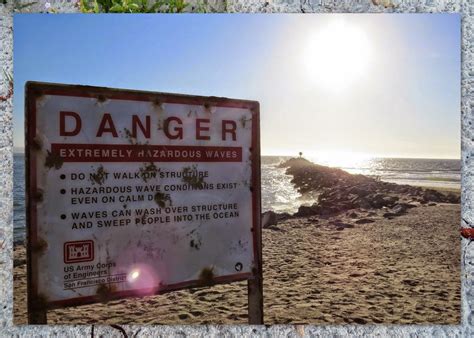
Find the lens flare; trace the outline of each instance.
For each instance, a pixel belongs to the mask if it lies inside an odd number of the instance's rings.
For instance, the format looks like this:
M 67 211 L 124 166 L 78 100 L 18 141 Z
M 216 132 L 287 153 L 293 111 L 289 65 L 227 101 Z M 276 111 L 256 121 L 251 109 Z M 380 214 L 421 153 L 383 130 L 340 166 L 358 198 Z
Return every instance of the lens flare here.
M 140 272 L 137 268 L 136 270 L 132 270 L 129 274 L 127 279 L 128 279 L 129 282 L 132 282 L 136 280 L 140 275 Z
M 132 289 L 136 292 L 141 295 L 154 294 L 160 285 L 160 279 L 153 268 L 146 264 L 137 263 L 130 266 L 127 270 L 129 271 L 127 275 L 127 282 Z

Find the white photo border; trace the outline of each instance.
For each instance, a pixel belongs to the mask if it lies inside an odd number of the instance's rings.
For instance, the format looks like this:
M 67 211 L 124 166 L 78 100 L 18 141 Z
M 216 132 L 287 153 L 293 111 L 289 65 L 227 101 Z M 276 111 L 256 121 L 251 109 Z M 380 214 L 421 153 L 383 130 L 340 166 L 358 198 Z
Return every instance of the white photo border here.
M 75 13 L 79 12 L 78 0 L 39 0 L 34 4 L 22 9 L 22 4 L 26 4 L 34 0 L 6 0 L 6 4 L 0 3 L 0 63 L 2 70 L 0 77 L 0 336 L 103 336 L 235 336 L 268 336 L 392 336 L 473 336 L 474 312 L 474 245 L 470 240 L 462 239 L 461 266 L 461 325 L 344 325 L 336 326 L 294 325 L 253 326 L 245 325 L 196 325 L 192 326 L 134 325 L 113 326 L 101 325 L 44 325 L 40 326 L 26 325 L 14 326 L 13 321 L 13 121 L 13 100 L 10 83 L 6 74 L 13 74 L 13 13 Z M 420 1 L 410 0 L 243 0 L 208 0 L 216 8 L 225 9 L 230 12 L 265 13 L 458 13 L 461 17 L 462 37 L 461 56 L 461 135 L 462 219 L 460 227 L 474 227 L 474 141 L 474 57 L 474 0 L 424 0 Z

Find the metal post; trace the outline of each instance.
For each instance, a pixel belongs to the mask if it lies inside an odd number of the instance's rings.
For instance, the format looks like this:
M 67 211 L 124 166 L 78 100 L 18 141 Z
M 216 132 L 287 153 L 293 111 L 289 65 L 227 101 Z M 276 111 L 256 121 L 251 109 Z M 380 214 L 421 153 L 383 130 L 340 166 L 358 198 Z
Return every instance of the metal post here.
M 251 187 L 253 202 L 253 226 L 252 230 L 254 237 L 254 266 L 252 270 L 252 276 L 248 281 L 248 312 L 249 324 L 254 325 L 264 325 L 263 300 L 262 247 L 261 212 L 261 181 L 260 132 L 259 107 L 258 102 L 252 109 L 252 128 L 253 148 L 251 149 L 253 166 L 252 175 L 252 189 Z
M 250 325 L 263 325 L 264 322 L 263 317 L 263 286 L 262 279 L 261 275 L 248 280 L 248 316 Z
M 34 301 L 30 299 L 30 296 L 28 299 L 28 324 L 47 324 L 47 310 L 43 307 L 41 308 L 33 305 Z

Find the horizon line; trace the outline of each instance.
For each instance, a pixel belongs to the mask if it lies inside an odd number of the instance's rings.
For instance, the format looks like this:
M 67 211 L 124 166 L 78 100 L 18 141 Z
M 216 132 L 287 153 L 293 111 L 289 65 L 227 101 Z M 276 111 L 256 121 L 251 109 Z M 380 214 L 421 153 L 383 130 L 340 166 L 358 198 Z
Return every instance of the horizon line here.
M 415 157 L 405 156 L 407 157 L 401 156 L 391 156 L 385 155 L 383 156 L 375 155 L 373 156 L 368 156 L 368 158 L 384 158 L 389 159 L 387 158 L 394 159 L 421 159 L 444 160 L 461 160 L 461 156 L 457 157 Z M 262 154 L 259 156 L 264 157 L 291 157 L 295 158 L 299 157 L 298 155 L 278 154 Z M 23 147 L 13 147 L 13 154 L 24 154 L 25 152 L 25 148 Z M 308 156 L 309 159 L 315 156 Z M 305 158 L 305 155 L 301 157 Z

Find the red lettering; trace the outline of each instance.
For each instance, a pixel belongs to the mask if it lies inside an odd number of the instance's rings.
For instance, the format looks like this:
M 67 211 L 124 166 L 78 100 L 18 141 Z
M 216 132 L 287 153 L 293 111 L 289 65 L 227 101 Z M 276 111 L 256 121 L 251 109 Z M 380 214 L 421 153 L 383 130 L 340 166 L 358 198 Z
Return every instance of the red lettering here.
M 182 121 L 180 118 L 176 117 L 170 117 L 164 120 L 164 132 L 165 134 L 168 139 L 183 139 L 183 128 L 181 127 L 176 127 L 172 130 L 176 133 L 172 134 L 171 134 L 169 130 L 169 126 L 172 121 L 175 121 L 180 126 L 182 125 Z
M 208 135 L 201 135 L 201 131 L 208 131 L 210 130 L 209 126 L 201 126 L 201 123 L 208 123 L 211 121 L 208 119 L 196 119 L 196 139 L 199 140 L 210 140 L 210 136 Z
M 81 119 L 80 115 L 74 112 L 64 111 L 60 111 L 60 136 L 75 136 L 80 132 L 82 125 Z M 72 117 L 75 121 L 75 125 L 74 129 L 70 131 L 66 131 L 66 118 L 67 116 Z
M 135 138 L 137 137 L 137 126 L 139 127 L 144 137 L 149 138 L 151 137 L 151 123 L 150 116 L 147 115 L 145 121 L 146 127 L 144 127 L 141 121 L 137 115 L 133 115 L 132 118 L 132 137 Z
M 235 121 L 229 120 L 223 120 L 222 123 L 222 140 L 225 141 L 226 139 L 226 134 L 229 133 L 231 134 L 233 142 L 234 141 L 236 141 L 236 131 L 237 125 Z M 226 126 L 230 125 L 229 128 Z
M 103 133 L 112 133 L 113 138 L 114 137 L 118 137 L 118 135 L 114 125 L 114 123 L 110 114 L 106 113 L 105 113 L 102 119 L 97 133 L 97 137 L 101 137 Z

